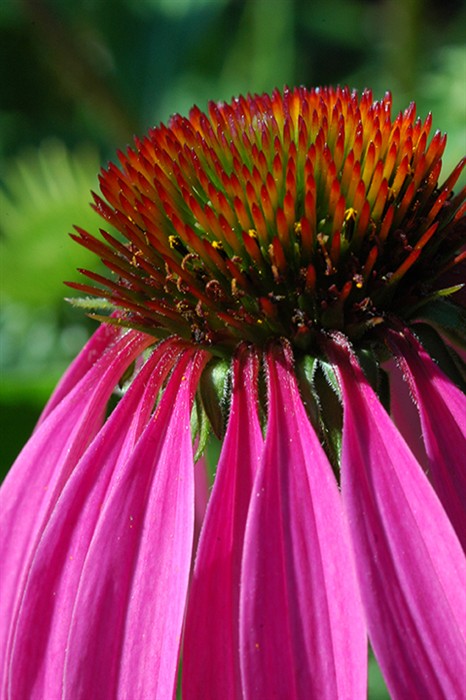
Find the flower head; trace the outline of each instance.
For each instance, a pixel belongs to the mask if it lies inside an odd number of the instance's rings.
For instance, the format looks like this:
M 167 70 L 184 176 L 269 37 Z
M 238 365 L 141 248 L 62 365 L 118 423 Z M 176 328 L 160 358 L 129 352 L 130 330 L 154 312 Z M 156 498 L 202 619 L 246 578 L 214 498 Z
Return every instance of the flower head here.
M 119 277 L 119 283 L 87 274 L 105 289 L 79 288 L 108 299 L 125 313 L 119 320 L 160 336 L 174 334 L 209 348 L 213 352 L 231 351 L 242 339 L 263 346 L 273 338 L 286 337 L 297 350 L 310 351 L 322 329 L 343 330 L 349 338 L 359 339 L 393 308 L 404 316 L 435 290 L 435 278 L 456 256 L 465 225 L 458 225 L 464 193 L 452 199 L 451 192 L 464 163 L 460 164 L 440 190 L 438 181 L 446 138 L 437 132 L 428 146 L 432 118 L 415 120 L 415 105 L 391 121 L 391 95 L 376 103 L 368 90 L 361 97 L 346 90 L 297 90 L 234 100 L 232 104 L 210 104 L 207 115 L 194 108 L 188 119 L 177 116 L 120 157 L 121 169 L 112 165 L 101 176 L 101 190 L 107 202 L 96 196 L 95 207 L 128 241 L 124 248 L 106 233 L 104 244 L 81 230 L 76 237 L 83 245 L 94 250 Z
M 414 104 L 392 120 L 390 95 L 375 103 L 369 91 L 300 88 L 210 105 L 206 114 L 194 108 L 187 119 L 177 116 L 153 131 L 100 175 L 102 197 L 95 195 L 95 208 L 117 233 L 102 230 L 100 239 L 79 228 L 73 238 L 99 256 L 110 272 L 107 276 L 83 270 L 92 283 L 70 285 L 98 298 L 81 300 L 103 323 L 62 379 L 2 490 L 5 505 L 2 550 L 8 568 L 3 605 L 8 625 L 3 637 L 5 697 L 23 698 L 170 698 L 175 690 L 180 654 L 183 698 L 361 698 L 365 696 L 367 634 L 393 697 L 461 697 L 457 684 L 465 652 L 466 432 L 465 369 L 459 353 L 466 343 L 466 319 L 461 295 L 465 261 L 465 192 L 453 194 L 464 161 L 439 185 L 445 138 L 438 132 L 430 139 L 431 117 L 416 119 Z M 202 497 L 202 456 L 210 430 L 223 441 L 205 516 L 194 515 Z M 119 382 L 125 389 L 114 411 L 104 419 L 108 399 Z M 195 522 L 203 522 L 198 541 Z

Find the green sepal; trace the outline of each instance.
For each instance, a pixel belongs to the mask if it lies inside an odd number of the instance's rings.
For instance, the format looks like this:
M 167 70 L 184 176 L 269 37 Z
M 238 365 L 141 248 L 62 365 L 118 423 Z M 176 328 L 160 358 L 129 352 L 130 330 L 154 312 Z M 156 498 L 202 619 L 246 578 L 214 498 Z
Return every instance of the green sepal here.
M 106 299 L 102 298 L 86 297 L 67 297 L 65 300 L 73 306 L 77 308 L 83 309 L 87 311 L 107 311 L 111 312 L 115 310 L 116 307 L 110 302 Z
M 199 387 L 199 392 L 203 408 L 209 420 L 215 435 L 221 440 L 224 434 L 228 412 L 229 401 L 226 395 L 228 386 L 227 380 L 230 370 L 230 364 L 225 360 L 214 358 L 206 366 L 201 376 Z
M 301 396 L 309 419 L 317 433 L 338 476 L 338 467 L 341 453 L 342 419 L 341 393 L 338 381 L 333 365 L 313 356 L 308 355 L 299 359 L 296 364 L 296 374 Z
M 204 455 L 207 469 L 207 473 L 210 486 L 212 486 L 214 482 L 217 469 L 222 447 L 222 442 L 218 440 L 211 430 L 207 443 Z
M 354 348 L 359 364 L 364 374 L 370 385 L 377 395 L 380 401 L 386 410 L 390 413 L 390 392 L 389 379 L 387 374 L 381 367 L 382 362 L 389 359 L 391 356 L 387 351 L 386 347 L 374 344 L 369 348 Z
M 337 377 L 333 365 L 329 363 L 319 359 L 319 365 L 329 385 L 338 398 L 339 402 L 342 403 L 341 391 Z
M 340 463 L 342 439 L 343 411 L 341 399 L 341 395 L 335 373 L 332 365 L 319 359 L 313 377 L 313 386 L 314 392 L 319 398 L 320 414 L 323 437 L 331 462 L 336 468 Z
M 428 353 L 437 363 L 441 369 L 460 390 L 466 393 L 466 368 L 464 363 L 457 353 L 446 344 L 435 328 L 426 323 L 417 323 L 412 326 L 412 329 Z
M 371 349 L 359 348 L 355 347 L 355 352 L 357 356 L 359 364 L 372 388 L 378 393 L 379 381 L 379 365 Z
M 202 402 L 197 395 L 196 397 L 191 414 L 191 432 L 194 445 L 197 437 L 197 446 L 194 458 L 194 462 L 197 462 L 204 453 L 211 431 L 211 426 L 203 407 Z
M 391 401 L 390 392 L 390 382 L 389 378 L 388 373 L 381 368 L 379 368 L 378 377 L 378 386 L 377 393 L 380 400 L 386 411 L 390 414 Z
M 443 297 L 430 301 L 417 310 L 410 320 L 415 321 L 425 321 L 430 325 L 435 327 L 450 339 L 452 343 L 466 350 L 466 309 L 463 307 L 454 303 L 448 299 Z
M 309 355 L 305 355 L 297 361 L 295 366 L 296 376 L 302 400 L 308 416 L 315 429 L 319 430 L 320 426 L 320 411 L 319 398 L 313 393 L 313 376 L 316 366 L 317 358 Z
M 453 286 L 436 291 L 434 295 L 432 295 L 433 300 L 434 299 L 442 297 L 448 297 L 461 290 L 465 285 L 466 284 L 462 283 Z
M 447 299 L 464 287 L 464 284 L 460 284 L 438 290 L 437 290 L 427 296 L 424 296 L 413 305 L 408 307 L 404 311 L 404 316 L 409 319 L 417 318 L 424 314 L 424 309 L 432 304 Z
M 91 313 L 92 314 L 87 314 L 89 318 L 97 321 L 101 323 L 112 325 L 117 327 L 140 331 L 148 335 L 152 335 L 154 337 L 154 341 L 159 341 L 174 335 L 174 334 L 167 329 L 166 328 L 146 326 L 131 319 L 117 316 L 109 316 Z
M 464 284 L 456 284 L 452 287 L 446 287 L 443 289 L 438 289 L 428 296 L 424 297 L 414 305 L 407 308 L 404 314 L 409 318 L 416 318 L 421 313 L 422 314 L 424 307 L 428 306 L 434 302 L 442 301 L 455 294 L 461 290 L 464 286 Z

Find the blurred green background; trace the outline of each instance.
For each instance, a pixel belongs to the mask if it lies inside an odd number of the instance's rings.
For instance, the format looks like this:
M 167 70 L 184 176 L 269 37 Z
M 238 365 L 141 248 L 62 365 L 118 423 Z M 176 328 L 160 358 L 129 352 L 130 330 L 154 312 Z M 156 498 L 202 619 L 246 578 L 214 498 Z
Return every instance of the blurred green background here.
M 466 7 L 462 0 L 248 0 L 5 0 L 0 5 L 1 88 L 0 125 L 1 391 L 1 469 L 6 470 L 29 435 L 39 412 L 57 379 L 93 329 L 92 323 L 62 300 L 68 293 L 61 280 L 78 279 L 77 267 L 96 264 L 67 235 L 74 223 L 96 232 L 100 222 L 88 205 L 99 166 L 114 158 L 115 150 L 175 112 L 187 113 L 194 102 L 203 108 L 208 100 L 227 100 L 238 93 L 267 91 L 285 85 L 347 84 L 358 89 L 371 86 L 377 99 L 391 89 L 396 111 L 416 99 L 421 117 L 433 111 L 435 127 L 449 133 L 445 167 L 451 169 L 466 150 L 466 49 L 465 45 Z M 371 678 L 371 699 L 387 697 L 376 671 Z

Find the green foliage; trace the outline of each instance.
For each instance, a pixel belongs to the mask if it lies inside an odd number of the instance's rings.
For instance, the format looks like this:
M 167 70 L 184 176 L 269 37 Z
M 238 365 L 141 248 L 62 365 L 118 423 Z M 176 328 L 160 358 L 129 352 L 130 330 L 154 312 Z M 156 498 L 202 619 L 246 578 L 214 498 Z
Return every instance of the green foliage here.
M 14 159 L 5 171 L 3 192 L 0 189 L 0 208 L 2 215 L 0 226 L 0 267 L 3 291 L 6 300 L 23 303 L 29 307 L 54 306 L 62 303 L 65 290 L 63 280 L 77 277 L 75 267 L 95 266 L 95 258 L 87 251 L 76 246 L 65 233 L 71 230 L 73 222 L 79 222 L 82 227 L 94 230 L 100 225 L 100 218 L 89 206 L 91 188 L 96 189 L 99 158 L 97 149 L 83 148 L 72 152 L 59 140 L 47 140 L 36 150 L 30 149 Z

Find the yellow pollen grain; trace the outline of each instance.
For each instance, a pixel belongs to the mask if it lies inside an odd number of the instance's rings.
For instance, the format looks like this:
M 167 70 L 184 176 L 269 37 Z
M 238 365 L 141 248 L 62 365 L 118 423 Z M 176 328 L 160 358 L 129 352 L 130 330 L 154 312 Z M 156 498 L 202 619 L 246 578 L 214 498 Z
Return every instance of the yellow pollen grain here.
M 173 249 L 175 248 L 177 241 L 177 237 L 174 235 L 169 235 L 168 240 L 170 248 Z
M 344 218 L 346 222 L 350 221 L 351 220 L 355 221 L 357 217 L 357 212 L 354 208 L 350 207 L 345 211 Z
M 251 229 L 248 230 L 248 234 L 250 238 L 257 239 L 258 235 L 256 230 L 251 228 Z
M 212 243 L 212 247 L 215 249 L 219 250 L 223 249 L 223 244 L 219 241 L 213 241 Z
M 300 222 L 295 222 L 294 225 L 294 232 L 297 234 L 301 234 L 302 230 L 302 226 Z

